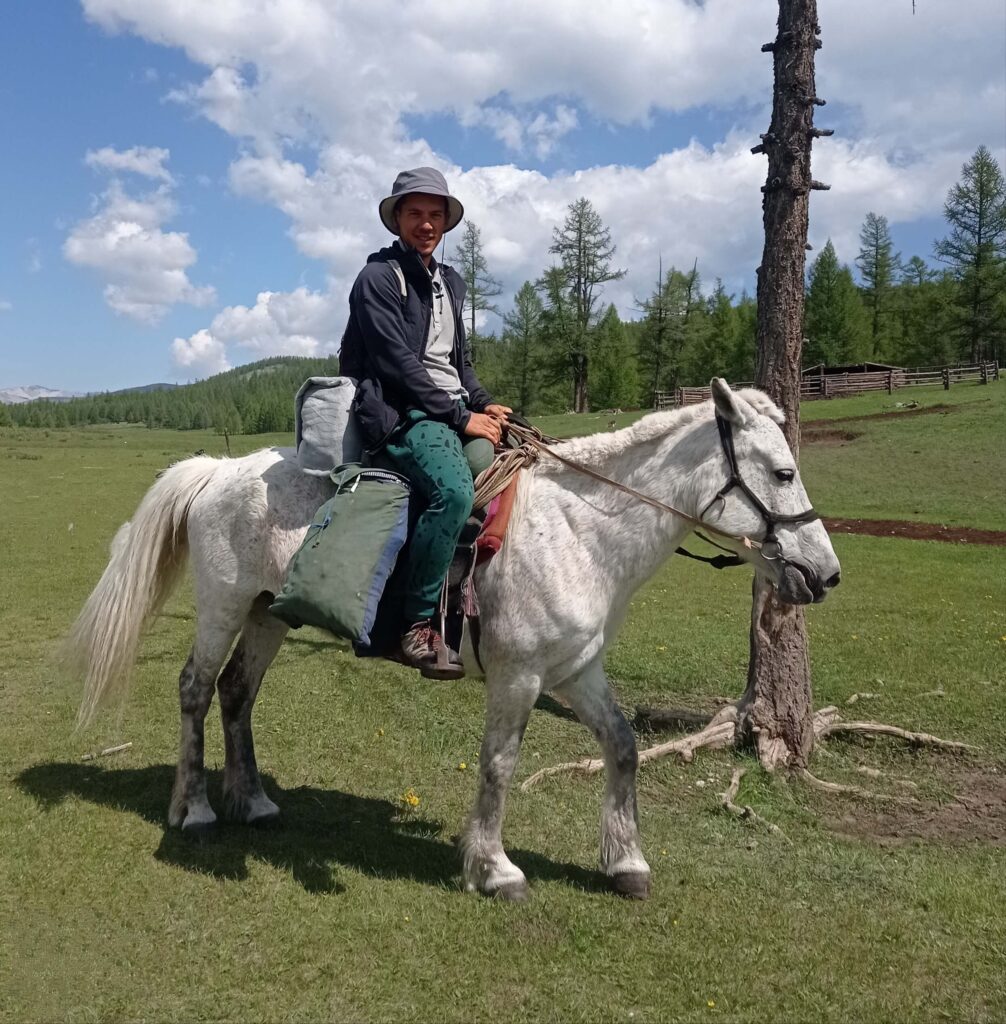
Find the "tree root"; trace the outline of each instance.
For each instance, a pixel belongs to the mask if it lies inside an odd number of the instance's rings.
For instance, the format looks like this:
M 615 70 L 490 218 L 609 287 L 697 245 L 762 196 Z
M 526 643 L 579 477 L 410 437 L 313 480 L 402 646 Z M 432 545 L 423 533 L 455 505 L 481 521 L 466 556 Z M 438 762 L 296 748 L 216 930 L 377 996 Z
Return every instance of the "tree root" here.
M 737 805 L 734 801 L 738 793 L 741 778 L 746 774 L 748 768 L 736 768 L 733 773 L 729 787 L 721 796 L 722 806 L 730 813 L 743 820 L 749 820 L 764 825 L 774 834 L 786 838 L 782 830 L 777 826 L 756 813 L 749 805 Z
M 740 702 L 728 704 L 721 708 L 700 731 L 644 749 L 637 754 L 639 766 L 675 754 L 685 763 L 691 762 L 696 752 L 702 749 L 722 749 L 737 746 L 740 740 Z M 971 745 L 872 721 L 842 722 L 837 706 L 825 706 L 814 714 L 814 738 L 820 741 L 837 734 L 886 735 L 897 737 L 914 746 L 931 746 L 940 749 L 968 752 L 978 749 Z M 604 760 L 599 758 L 586 758 L 544 768 L 529 776 L 521 785 L 521 791 L 526 792 L 544 778 L 568 774 L 594 775 L 604 768 Z M 760 764 L 769 769 L 778 764 L 785 764 L 788 756 L 782 739 L 761 734 L 756 737 Z M 914 799 L 906 797 L 889 797 L 856 787 L 824 782 L 802 768 L 800 776 L 817 788 L 833 792 L 845 792 L 869 798 L 918 803 Z M 675 722 L 700 721 L 707 717 L 696 713 L 673 710 L 666 717 Z M 638 709 L 651 722 L 657 720 L 651 709 Z
M 897 727 L 882 723 L 870 721 L 842 722 L 837 720 L 823 728 L 821 732 L 814 731 L 818 738 L 825 738 L 830 735 L 845 733 L 855 733 L 869 735 L 888 735 L 901 738 L 913 746 L 933 746 L 939 748 L 973 753 L 977 748 L 971 745 L 956 741 L 945 740 L 927 733 L 913 732 Z
M 918 805 L 920 801 L 914 798 L 875 792 L 854 785 L 829 782 L 818 778 L 806 769 L 799 769 L 799 776 L 814 788 L 824 792 L 846 794 L 868 799 L 906 804 Z
M 725 705 L 700 732 L 650 747 L 638 753 L 639 765 L 673 754 L 677 755 L 687 764 L 693 760 L 695 751 L 703 748 L 720 749 L 732 746 L 736 743 L 737 713 L 736 705 Z M 530 776 L 521 785 L 521 791 L 526 792 L 543 778 L 564 774 L 596 774 L 605 766 L 602 758 L 587 758 L 579 761 L 563 763 L 539 770 Z

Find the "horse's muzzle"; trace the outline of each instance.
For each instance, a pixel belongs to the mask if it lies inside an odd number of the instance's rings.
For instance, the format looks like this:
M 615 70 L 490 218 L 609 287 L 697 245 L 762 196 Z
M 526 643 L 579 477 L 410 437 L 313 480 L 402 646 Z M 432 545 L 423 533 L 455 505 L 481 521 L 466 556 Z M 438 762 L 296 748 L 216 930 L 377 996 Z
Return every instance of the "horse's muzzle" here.
M 782 577 L 777 586 L 780 598 L 788 603 L 795 604 L 821 603 L 831 590 L 840 582 L 840 572 L 836 571 L 825 581 L 807 566 L 793 562 L 787 562 L 782 569 Z

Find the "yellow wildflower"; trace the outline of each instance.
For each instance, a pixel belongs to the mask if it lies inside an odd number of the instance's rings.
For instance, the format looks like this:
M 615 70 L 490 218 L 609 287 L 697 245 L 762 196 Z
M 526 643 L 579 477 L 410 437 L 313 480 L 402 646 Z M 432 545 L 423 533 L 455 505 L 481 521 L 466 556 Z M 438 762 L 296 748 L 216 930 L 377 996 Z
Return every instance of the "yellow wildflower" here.
M 408 807 L 415 808 L 420 804 L 420 797 L 411 787 L 402 794 L 401 801 Z
M 707 1000 L 707 1006 L 710 1008 L 715 1008 L 715 1001 L 710 999 L 711 1000 Z
M 468 766 L 466 762 L 462 761 L 457 766 L 459 771 L 466 771 Z

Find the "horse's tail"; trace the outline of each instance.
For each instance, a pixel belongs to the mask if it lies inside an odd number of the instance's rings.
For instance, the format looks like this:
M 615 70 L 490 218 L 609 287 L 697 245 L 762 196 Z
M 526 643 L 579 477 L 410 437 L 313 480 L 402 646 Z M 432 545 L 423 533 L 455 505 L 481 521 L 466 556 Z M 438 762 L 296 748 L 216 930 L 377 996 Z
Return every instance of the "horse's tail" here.
M 73 673 L 84 680 L 84 694 L 78 714 L 78 725 L 88 725 L 100 707 L 113 695 L 124 696 L 143 628 L 152 615 L 157 612 L 174 587 L 184 567 L 188 549 L 186 525 L 190 504 L 223 462 L 206 456 L 183 460 L 165 471 L 147 492 L 131 520 L 120 528 L 111 544 L 111 556 L 103 574 L 80 613 L 63 647 L 64 659 Z

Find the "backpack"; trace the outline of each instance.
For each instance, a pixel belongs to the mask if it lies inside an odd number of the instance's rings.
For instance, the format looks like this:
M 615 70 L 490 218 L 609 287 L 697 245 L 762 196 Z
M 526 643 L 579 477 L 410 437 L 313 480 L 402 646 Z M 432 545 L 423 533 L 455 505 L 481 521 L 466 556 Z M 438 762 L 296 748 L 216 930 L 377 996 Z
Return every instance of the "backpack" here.
M 353 408 L 358 381 L 341 375 L 336 377 L 315 376 L 307 379 L 299 389 L 295 398 L 295 441 L 298 462 L 305 473 L 316 476 L 329 476 L 336 467 L 361 461 L 363 453 L 363 443 Z M 404 273 L 398 261 L 389 258 L 388 263 L 396 277 L 402 301 L 407 299 L 407 288 Z

